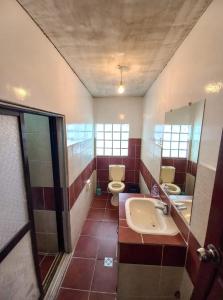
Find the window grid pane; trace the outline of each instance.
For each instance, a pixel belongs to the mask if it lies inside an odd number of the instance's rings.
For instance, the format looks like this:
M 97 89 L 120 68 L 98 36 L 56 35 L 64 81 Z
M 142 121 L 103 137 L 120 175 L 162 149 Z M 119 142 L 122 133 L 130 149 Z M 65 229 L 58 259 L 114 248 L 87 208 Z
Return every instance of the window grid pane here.
M 162 156 L 165 157 L 172 157 L 187 158 L 189 147 L 190 134 L 191 126 L 189 125 L 165 125 L 164 128 L 163 139 Z
M 96 155 L 105 156 L 128 156 L 128 150 L 129 128 L 129 124 L 111 124 L 107 123 L 105 124 L 96 124 L 95 128 L 96 146 Z

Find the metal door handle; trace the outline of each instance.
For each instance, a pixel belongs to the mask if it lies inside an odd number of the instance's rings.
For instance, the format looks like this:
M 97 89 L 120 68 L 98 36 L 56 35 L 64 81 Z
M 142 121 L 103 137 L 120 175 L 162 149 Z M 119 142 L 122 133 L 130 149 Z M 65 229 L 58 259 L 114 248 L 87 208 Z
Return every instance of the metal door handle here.
M 215 246 L 211 244 L 210 244 L 205 248 L 202 247 L 197 249 L 197 253 L 200 261 L 205 262 L 211 262 L 219 264 L 221 261 L 221 256 L 219 252 Z

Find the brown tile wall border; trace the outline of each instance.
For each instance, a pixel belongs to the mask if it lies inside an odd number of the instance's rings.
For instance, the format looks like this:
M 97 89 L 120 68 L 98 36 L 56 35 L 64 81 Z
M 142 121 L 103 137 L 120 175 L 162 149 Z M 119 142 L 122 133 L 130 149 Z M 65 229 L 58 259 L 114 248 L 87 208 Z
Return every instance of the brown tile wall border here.
M 75 202 L 76 201 L 85 185 L 86 182 L 90 177 L 95 169 L 96 169 L 95 159 L 94 157 L 91 161 L 79 175 L 70 186 L 68 189 L 69 203 L 69 208 L 71 209 Z
M 129 141 L 128 151 L 128 155 L 127 157 L 117 156 L 96 156 L 97 181 L 97 186 L 101 188 L 103 192 L 107 192 L 107 188 L 109 181 L 109 164 L 124 164 L 126 168 L 125 173 L 125 181 L 126 189 L 124 190 L 127 190 L 129 185 L 134 184 L 138 184 L 139 182 L 139 168 L 141 149 L 141 138 L 130 138 Z

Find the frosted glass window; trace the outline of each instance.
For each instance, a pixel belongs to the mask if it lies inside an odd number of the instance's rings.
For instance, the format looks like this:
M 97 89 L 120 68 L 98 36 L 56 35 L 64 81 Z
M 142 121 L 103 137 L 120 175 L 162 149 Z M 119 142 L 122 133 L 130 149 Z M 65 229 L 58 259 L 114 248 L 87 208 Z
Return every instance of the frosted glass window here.
M 182 150 L 187 150 L 187 146 L 188 146 L 187 142 L 180 142 L 179 149 Z
M 171 132 L 171 125 L 165 125 L 164 128 L 164 132 Z
M 120 149 L 113 149 L 113 156 L 120 156 Z
M 179 141 L 179 134 L 177 134 L 173 133 L 171 139 L 173 141 Z
M 122 141 L 121 144 L 121 148 L 128 148 L 128 141 Z
M 190 131 L 191 125 L 164 125 L 163 143 L 162 152 L 162 156 L 165 157 L 177 157 L 186 158 L 188 153 L 190 136 Z
M 105 141 L 105 148 L 112 148 L 112 141 Z
M 170 150 L 166 150 L 164 149 L 162 153 L 162 156 L 165 157 L 170 157 Z
M 112 132 L 112 124 L 105 124 L 105 132 Z
M 110 156 L 112 155 L 112 149 L 106 148 L 105 147 L 104 153 L 105 151 L 105 155 Z
M 104 156 L 104 149 L 100 148 L 96 148 L 96 155 L 102 156 L 103 154 Z
M 110 133 L 106 132 L 105 135 L 105 140 L 112 140 L 112 133 Z
M 104 131 L 104 124 L 96 124 L 96 131 Z
M 129 124 L 123 124 L 121 125 L 122 131 L 127 132 L 129 132 Z
M 121 149 L 121 156 L 128 156 L 128 149 Z
M 171 134 L 169 133 L 164 133 L 163 137 L 164 141 L 170 141 L 171 139 Z
M 171 149 L 176 150 L 179 148 L 179 143 L 177 142 L 171 142 Z
M 128 154 L 128 150 L 129 128 L 129 124 L 96 124 L 95 128 L 96 146 L 96 155 L 100 155 L 127 156 Z
M 163 148 L 166 149 L 170 149 L 170 142 L 163 142 Z
M 98 140 L 97 142 L 96 140 L 96 147 L 99 148 L 103 148 L 104 146 L 104 141 L 102 141 Z
M 119 148 L 120 150 L 120 141 L 113 141 L 113 148 Z
M 181 134 L 180 137 L 180 141 L 187 141 L 188 139 L 188 134 Z
M 181 125 L 181 133 L 189 133 L 189 129 L 190 129 L 188 125 Z
M 120 140 L 121 138 L 120 132 L 114 132 L 113 135 L 113 140 Z
M 26 193 L 24 179 L 24 174 L 21 148 L 19 130 L 19 126 L 17 117 L 13 116 L 0 115 L 0 187 L 0 249 L 2 249 L 15 235 L 28 221 L 27 204 Z
M 113 131 L 116 132 L 118 131 L 119 133 L 121 130 L 121 124 L 113 124 Z
M 122 132 L 121 139 L 124 140 L 128 140 L 129 138 L 129 133 L 127 132 Z
M 104 132 L 96 132 L 96 139 L 103 140 L 104 138 Z
M 182 158 L 186 158 L 187 156 L 187 152 L 184 150 L 180 150 L 179 153 L 179 157 Z
M 172 132 L 175 133 L 180 133 L 180 125 L 172 125 Z
M 171 157 L 178 157 L 178 150 L 171 150 Z

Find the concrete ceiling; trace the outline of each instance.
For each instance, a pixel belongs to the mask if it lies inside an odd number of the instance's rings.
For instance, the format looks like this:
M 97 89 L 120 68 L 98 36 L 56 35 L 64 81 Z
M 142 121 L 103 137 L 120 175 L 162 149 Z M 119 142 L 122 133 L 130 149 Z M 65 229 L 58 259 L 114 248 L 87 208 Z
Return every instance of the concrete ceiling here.
M 88 89 L 92 95 L 96 97 L 117 96 L 117 87 L 119 83 L 120 75 L 117 64 L 128 66 L 129 70 L 123 73 L 126 90 L 125 95 L 136 96 L 143 96 L 178 48 L 212 0 L 19 0 L 19 2 L 26 10 L 41 28 L 64 57 Z

